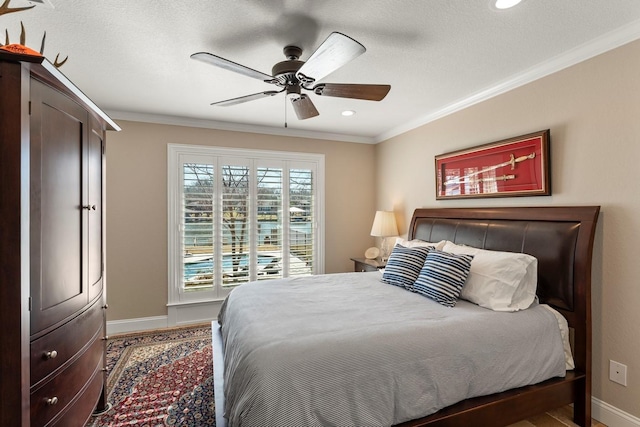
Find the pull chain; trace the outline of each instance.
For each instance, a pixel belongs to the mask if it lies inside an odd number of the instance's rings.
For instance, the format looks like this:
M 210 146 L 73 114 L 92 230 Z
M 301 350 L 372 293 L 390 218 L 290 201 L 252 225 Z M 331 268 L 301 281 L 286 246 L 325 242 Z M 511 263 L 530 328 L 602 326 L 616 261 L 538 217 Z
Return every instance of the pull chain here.
M 287 98 L 285 95 L 284 100 L 284 119 L 285 117 L 284 123 L 284 127 L 286 128 L 288 127 L 287 122 Z

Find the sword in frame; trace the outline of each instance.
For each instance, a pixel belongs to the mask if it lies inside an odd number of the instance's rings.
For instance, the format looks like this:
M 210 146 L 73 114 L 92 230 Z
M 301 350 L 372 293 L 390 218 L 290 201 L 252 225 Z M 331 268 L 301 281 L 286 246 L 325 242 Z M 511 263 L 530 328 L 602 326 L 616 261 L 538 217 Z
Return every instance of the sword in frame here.
M 530 153 L 532 154 L 521 156 L 516 158 L 514 154 L 510 154 L 510 160 L 494 165 L 486 167 L 478 171 L 470 173 L 462 177 L 458 177 L 445 181 L 445 186 L 448 185 L 459 184 L 465 181 L 469 178 L 510 165 L 512 170 L 514 170 L 516 164 L 522 162 L 526 160 L 535 158 L 535 152 Z M 513 178 L 508 178 L 511 179 L 516 178 L 513 175 Z
M 474 180 L 473 183 L 478 183 L 482 182 L 483 183 L 488 182 L 505 181 L 515 179 L 516 175 L 512 174 L 508 175 L 505 175 L 494 177 L 479 178 Z M 466 176 L 461 178 L 457 178 L 446 182 L 446 185 L 460 184 L 465 182 Z

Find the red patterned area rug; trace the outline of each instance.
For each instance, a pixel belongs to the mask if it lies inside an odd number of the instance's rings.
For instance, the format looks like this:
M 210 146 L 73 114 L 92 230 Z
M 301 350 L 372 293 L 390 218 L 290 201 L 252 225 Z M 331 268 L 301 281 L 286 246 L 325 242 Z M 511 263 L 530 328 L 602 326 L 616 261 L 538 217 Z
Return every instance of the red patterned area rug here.
M 110 337 L 107 345 L 108 401 L 113 407 L 105 414 L 91 418 L 86 427 L 127 426 L 151 427 L 162 426 L 208 427 L 216 425 L 213 389 L 213 378 L 211 332 L 211 325 L 200 325 L 195 327 L 186 327 L 123 335 Z

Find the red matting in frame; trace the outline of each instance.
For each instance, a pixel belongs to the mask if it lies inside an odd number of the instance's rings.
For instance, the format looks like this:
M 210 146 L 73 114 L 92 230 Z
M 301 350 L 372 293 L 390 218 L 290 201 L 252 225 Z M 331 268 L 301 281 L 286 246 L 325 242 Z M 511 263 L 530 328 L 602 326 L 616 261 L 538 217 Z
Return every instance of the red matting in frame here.
M 446 199 L 490 197 L 550 195 L 549 152 L 550 130 L 545 130 L 505 140 L 435 156 L 436 180 L 436 200 Z

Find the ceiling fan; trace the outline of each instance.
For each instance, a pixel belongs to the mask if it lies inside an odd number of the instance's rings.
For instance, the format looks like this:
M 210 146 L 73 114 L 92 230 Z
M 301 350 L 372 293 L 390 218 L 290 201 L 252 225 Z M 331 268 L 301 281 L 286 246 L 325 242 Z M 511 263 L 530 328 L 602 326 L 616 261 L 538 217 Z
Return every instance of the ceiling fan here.
M 272 69 L 272 76 L 206 52 L 192 53 L 191 58 L 206 63 L 278 86 L 281 89 L 261 92 L 212 103 L 211 105 L 230 106 L 286 92 L 286 96 L 290 99 L 298 119 L 302 120 L 317 116 L 319 113 L 308 95 L 302 92 L 303 89 L 320 96 L 326 96 L 378 101 L 384 99 L 390 89 L 390 85 L 366 84 L 315 83 L 357 57 L 366 51 L 365 47 L 355 40 L 339 32 L 333 32 L 316 50 L 306 62 L 298 60 L 303 50 L 296 46 L 286 46 L 283 50 L 287 60 L 275 64 Z

